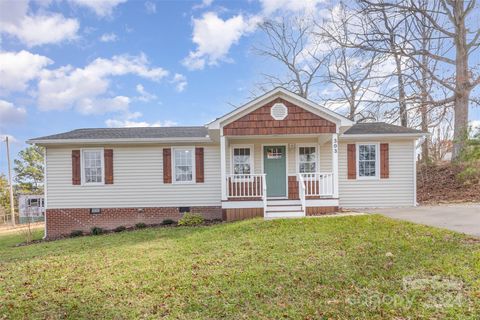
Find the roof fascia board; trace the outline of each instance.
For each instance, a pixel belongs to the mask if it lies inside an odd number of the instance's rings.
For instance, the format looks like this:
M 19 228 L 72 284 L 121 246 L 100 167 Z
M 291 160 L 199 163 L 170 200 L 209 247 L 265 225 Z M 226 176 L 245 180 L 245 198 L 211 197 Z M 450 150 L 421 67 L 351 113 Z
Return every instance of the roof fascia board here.
M 78 144 L 103 144 L 118 143 L 127 144 L 150 143 L 173 143 L 196 142 L 212 142 L 212 139 L 209 137 L 193 137 L 189 138 L 142 138 L 120 139 L 32 139 L 27 141 L 28 144 L 49 145 L 55 145 Z

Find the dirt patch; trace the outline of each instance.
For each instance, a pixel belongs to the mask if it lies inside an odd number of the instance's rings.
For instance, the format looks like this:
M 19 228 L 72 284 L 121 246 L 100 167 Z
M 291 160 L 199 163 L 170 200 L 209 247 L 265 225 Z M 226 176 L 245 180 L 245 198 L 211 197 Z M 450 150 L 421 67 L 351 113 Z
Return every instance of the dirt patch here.
M 480 184 L 467 184 L 457 178 L 458 174 L 463 170 L 463 166 L 446 163 L 447 164 L 433 165 L 419 165 L 417 172 L 417 201 L 422 204 L 455 203 L 480 202 Z

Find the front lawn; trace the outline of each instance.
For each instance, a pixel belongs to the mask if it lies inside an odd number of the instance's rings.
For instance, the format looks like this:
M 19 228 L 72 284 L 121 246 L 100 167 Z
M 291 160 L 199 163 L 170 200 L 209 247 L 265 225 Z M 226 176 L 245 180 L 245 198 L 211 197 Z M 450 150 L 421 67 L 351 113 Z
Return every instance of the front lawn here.
M 369 216 L 264 221 L 260 219 L 196 228 L 161 228 L 63 240 L 20 247 L 11 247 L 21 240 L 20 236 L 5 235 L 0 238 L 0 319 L 34 318 L 45 319 L 115 318 L 232 319 L 248 318 L 259 319 L 285 318 L 304 319 L 334 318 L 389 319 L 445 318 L 478 319 L 480 315 L 480 244 L 474 239 L 448 231 L 401 222 L 375 215 Z

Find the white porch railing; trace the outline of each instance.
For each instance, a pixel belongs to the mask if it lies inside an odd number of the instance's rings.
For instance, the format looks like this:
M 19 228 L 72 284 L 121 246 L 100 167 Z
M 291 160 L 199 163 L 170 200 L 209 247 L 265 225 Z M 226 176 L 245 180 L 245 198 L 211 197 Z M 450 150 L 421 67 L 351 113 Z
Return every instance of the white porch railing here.
M 302 174 L 297 174 L 298 186 L 299 193 L 299 197 L 301 201 L 301 210 L 302 210 L 304 215 L 306 215 L 306 188 L 304 179 Z
M 266 212 L 267 206 L 267 195 L 266 174 L 232 174 L 227 176 L 226 182 L 227 194 L 227 198 L 239 199 L 240 198 L 260 198 L 263 202 L 264 212 Z
M 334 192 L 334 173 L 297 173 L 297 180 L 303 183 L 305 197 L 314 196 L 319 196 L 323 197 L 328 196 L 333 196 Z M 299 184 L 299 193 L 302 187 Z

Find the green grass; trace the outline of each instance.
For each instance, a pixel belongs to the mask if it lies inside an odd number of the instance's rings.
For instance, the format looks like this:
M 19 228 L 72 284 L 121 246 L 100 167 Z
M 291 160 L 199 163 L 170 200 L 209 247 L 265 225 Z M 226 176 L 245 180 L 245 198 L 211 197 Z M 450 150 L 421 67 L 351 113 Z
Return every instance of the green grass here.
M 263 221 L 259 219 L 197 228 L 158 228 L 122 233 L 62 240 L 21 247 L 12 247 L 22 240 L 18 234 L 0 237 L 0 318 L 12 319 L 149 318 L 195 319 L 242 318 L 268 319 L 277 318 L 310 319 L 328 318 L 387 319 L 441 319 L 445 318 L 478 319 L 480 315 L 480 244 L 465 236 L 448 231 L 401 222 L 378 216 L 358 216 L 337 218 Z M 404 287 L 404 278 L 428 282 L 416 287 Z

